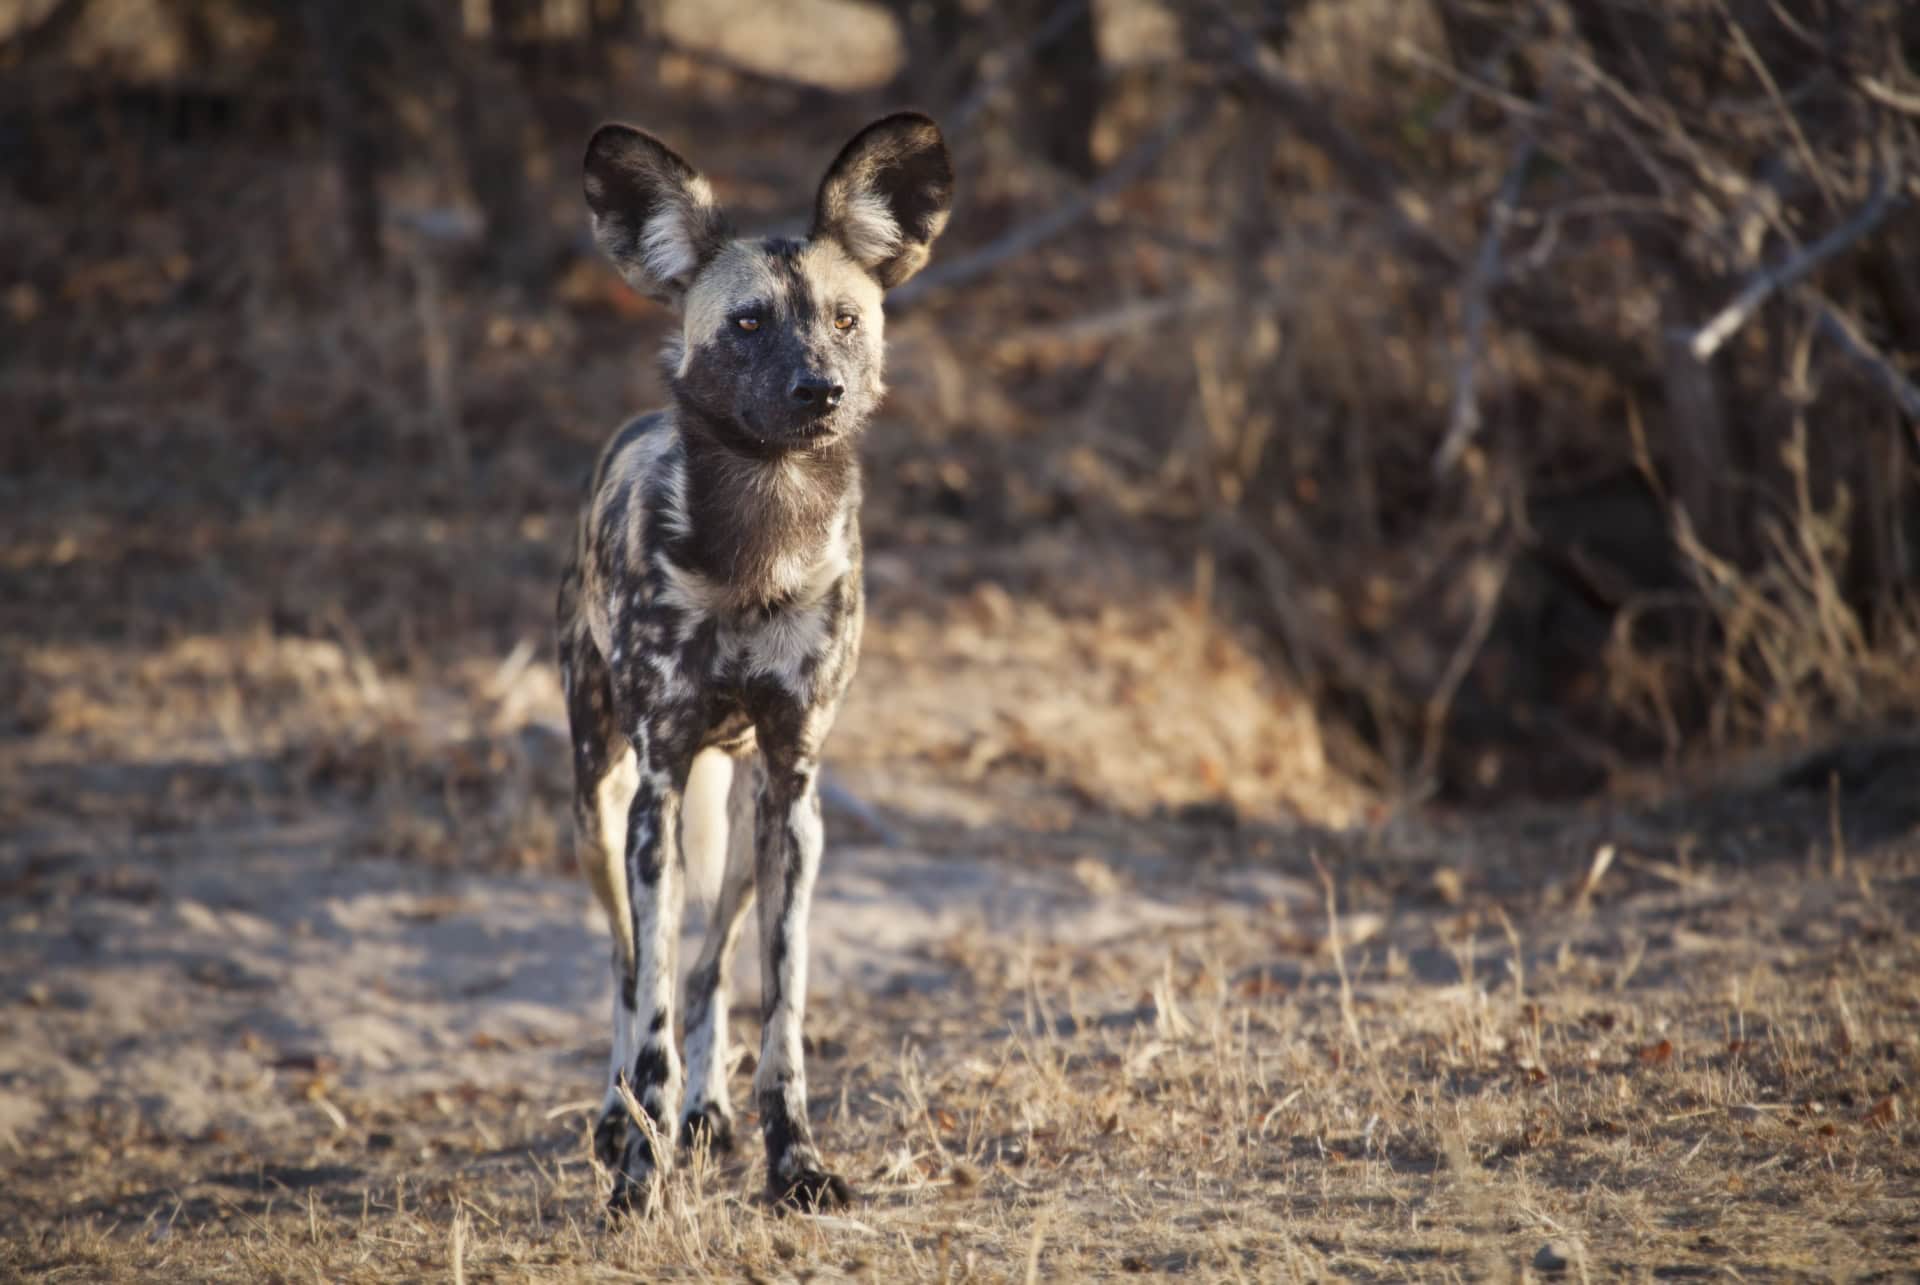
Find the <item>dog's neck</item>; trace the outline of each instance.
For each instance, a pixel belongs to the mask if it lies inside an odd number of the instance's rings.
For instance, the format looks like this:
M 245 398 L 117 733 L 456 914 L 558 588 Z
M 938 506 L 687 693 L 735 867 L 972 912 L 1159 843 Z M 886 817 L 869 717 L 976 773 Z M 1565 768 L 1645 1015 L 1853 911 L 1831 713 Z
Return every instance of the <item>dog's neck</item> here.
M 823 564 L 844 556 L 843 540 L 860 498 L 858 453 L 850 434 L 805 450 L 762 455 L 743 450 L 727 427 L 681 401 L 679 426 L 685 453 L 685 508 L 688 531 L 680 542 L 679 561 L 725 588 L 736 603 L 768 605 L 792 597 L 803 584 L 815 582 Z

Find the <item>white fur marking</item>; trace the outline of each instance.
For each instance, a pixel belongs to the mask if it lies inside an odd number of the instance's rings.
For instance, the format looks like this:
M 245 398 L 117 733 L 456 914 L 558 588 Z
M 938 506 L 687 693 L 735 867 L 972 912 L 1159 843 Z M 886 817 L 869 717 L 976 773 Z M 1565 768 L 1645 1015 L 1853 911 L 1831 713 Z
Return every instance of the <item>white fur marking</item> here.
M 595 793 L 596 819 L 602 858 L 608 865 L 608 882 L 614 894 L 616 915 L 616 936 L 625 958 L 631 958 L 633 949 L 625 861 L 625 851 L 628 814 L 638 781 L 637 756 L 630 747 L 613 764 L 597 785 Z
M 869 266 L 883 262 L 897 252 L 903 240 L 903 233 L 884 198 L 870 189 L 861 188 L 847 192 L 842 203 L 841 217 L 837 231 L 848 252 L 858 261 Z
M 679 193 L 668 196 L 648 219 L 641 232 L 639 247 L 643 270 L 657 282 L 670 283 L 690 276 L 699 266 L 699 257 L 693 239 L 693 221 L 714 204 L 711 186 L 703 176 L 696 176 L 684 182 Z
M 676 202 L 669 201 L 646 221 L 640 240 L 640 254 L 645 271 L 656 281 L 666 283 L 688 276 L 698 267 L 698 258 L 687 223 L 687 211 Z
M 620 1075 L 631 1065 L 634 1054 L 634 1015 L 628 1011 L 622 1001 L 619 985 L 617 983 L 612 1000 L 612 1021 L 613 1031 L 606 1088 L 601 1109 L 603 1114 L 619 1109 L 621 1100 L 617 1086 Z
M 817 603 L 809 607 L 792 609 L 775 614 L 744 636 L 744 655 L 747 671 L 753 675 L 773 677 L 797 696 L 805 696 L 799 690 L 801 669 L 805 662 L 823 649 L 829 630 L 829 613 L 823 605 Z
M 685 469 L 681 461 L 676 458 L 668 462 L 665 475 L 666 503 L 662 517 L 668 535 L 676 539 L 685 539 L 692 534 L 687 510 Z
M 683 568 L 662 554 L 656 561 L 666 581 L 660 596 L 662 603 L 681 612 L 684 617 L 681 628 L 681 642 L 722 605 L 722 590 L 710 580 L 697 572 Z
M 660 679 L 663 696 L 670 701 L 677 701 L 689 694 L 691 687 L 672 655 L 662 652 L 649 652 L 644 657 L 644 661 Z
M 728 799 L 734 773 L 734 761 L 719 750 L 706 750 L 695 756 L 682 802 L 681 847 L 688 878 L 688 888 L 709 905 L 714 901 L 727 857 L 728 837 Z
M 717 844 L 725 848 L 725 866 L 707 935 L 689 982 L 709 974 L 715 987 L 707 997 L 703 1020 L 688 1027 L 686 1069 L 688 1091 L 684 1111 L 689 1118 L 711 1105 L 723 1116 L 732 1118 L 727 1082 L 728 1060 L 728 973 L 741 921 L 754 896 L 754 843 L 759 774 L 755 759 L 735 761 L 716 751 L 708 751 L 696 758 L 684 808 L 683 838 L 690 881 L 697 861 L 695 847 Z M 722 766 L 729 783 L 717 818 L 706 804 L 701 811 L 711 819 L 709 827 L 694 827 L 695 795 L 715 788 Z M 708 784 L 700 785 L 703 761 L 713 759 Z

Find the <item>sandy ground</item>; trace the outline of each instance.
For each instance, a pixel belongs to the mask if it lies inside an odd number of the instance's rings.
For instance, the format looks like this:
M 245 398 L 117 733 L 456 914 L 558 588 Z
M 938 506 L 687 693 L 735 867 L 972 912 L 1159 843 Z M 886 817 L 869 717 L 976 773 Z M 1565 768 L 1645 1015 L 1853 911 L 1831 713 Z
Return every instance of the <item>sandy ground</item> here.
M 14 835 L 0 854 L 0 1192 L 0 1274 L 83 1279 L 661 1279 L 993 1279 L 1150 1273 L 1212 1279 L 1585 1277 L 1903 1278 L 1920 1252 L 1920 1140 L 1909 1086 L 1920 1079 L 1920 852 L 1897 801 L 1912 783 L 1904 751 L 1855 769 L 1858 811 L 1830 814 L 1821 791 L 1781 785 L 1663 809 L 1406 820 L 1369 833 L 1089 818 L 1063 833 L 946 830 L 944 843 L 879 842 L 841 804 L 815 910 L 810 1059 L 816 1130 L 863 1195 L 844 1216 L 782 1219 L 761 1204 L 758 1148 L 686 1162 L 657 1221 L 607 1224 L 585 1139 L 605 1060 L 608 944 L 583 885 L 547 874 L 490 875 L 367 854 L 365 818 L 310 809 L 287 818 L 132 830 L 109 842 L 84 826 Z M 755 987 L 749 939 L 734 1011 L 737 1098 L 751 1075 Z
M 557 1104 L 597 1094 L 610 998 L 607 926 L 581 882 L 547 877 L 479 877 L 379 859 L 341 859 L 342 828 L 306 823 L 144 841 L 128 853 L 13 868 L 0 970 L 8 979 L 0 1071 L 0 1138 L 17 1143 L 67 1108 L 98 1101 L 135 1111 L 162 1135 L 192 1138 L 213 1129 L 269 1137 L 301 1112 L 332 1112 L 287 1091 L 288 1075 L 303 1081 L 318 1069 L 354 1095 L 399 1097 L 459 1084 L 527 1088 Z M 823 1004 L 846 992 L 940 985 L 924 954 L 929 944 L 980 933 L 1002 947 L 1084 944 L 1159 927 L 1203 922 L 1218 894 L 1198 890 L 1182 901 L 1090 888 L 1112 874 L 1039 869 L 874 846 L 837 846 L 816 893 L 813 988 Z M 758 993 L 756 929 L 748 927 L 739 958 L 735 1005 L 754 1010 Z M 684 967 L 697 947 L 705 914 L 690 913 Z

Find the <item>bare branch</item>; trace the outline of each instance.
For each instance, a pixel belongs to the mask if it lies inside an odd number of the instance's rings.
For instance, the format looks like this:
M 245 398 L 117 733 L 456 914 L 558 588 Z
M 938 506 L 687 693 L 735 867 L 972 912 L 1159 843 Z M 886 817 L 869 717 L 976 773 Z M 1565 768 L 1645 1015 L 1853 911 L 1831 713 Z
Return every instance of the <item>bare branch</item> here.
M 1214 113 L 1211 99 L 1199 95 L 1171 121 L 1139 143 L 1073 199 L 1017 227 L 970 254 L 929 269 L 890 295 L 889 308 L 896 311 L 917 301 L 932 291 L 962 284 L 984 275 L 1007 260 L 1022 256 L 1086 218 L 1101 202 L 1139 181 L 1174 141 L 1195 129 Z
M 1512 221 L 1525 173 L 1536 147 L 1531 133 L 1523 131 L 1513 148 L 1505 178 L 1495 196 L 1479 249 L 1463 289 L 1463 330 L 1448 429 L 1433 462 L 1434 475 L 1441 478 L 1453 468 L 1482 425 L 1477 396 L 1478 373 L 1482 360 L 1489 309 L 1489 294 L 1498 274 L 1501 243 Z
M 1782 94 L 1774 77 L 1743 28 L 1728 9 L 1725 0 L 1715 0 L 1716 6 L 1731 32 L 1744 57 L 1752 68 L 1787 128 L 1804 165 L 1817 184 L 1830 210 L 1838 211 L 1839 203 L 1830 175 L 1820 163 L 1805 134 Z
M 1427 262 L 1458 271 L 1458 258 L 1452 249 L 1428 226 L 1423 205 L 1412 196 L 1394 166 L 1372 153 L 1325 110 L 1318 99 L 1281 71 L 1259 39 L 1222 6 L 1215 6 L 1215 14 L 1230 35 L 1228 56 L 1245 81 L 1281 113 L 1304 140 L 1325 155 L 1359 193 L 1385 206 L 1399 235 Z
M 1878 80 L 1871 78 L 1859 78 L 1855 83 L 1864 94 L 1878 103 L 1903 114 L 1920 116 L 1920 94 L 1902 92 Z
M 1856 321 L 1812 288 L 1801 288 L 1795 295 L 1813 308 L 1821 333 L 1834 341 L 1885 390 L 1908 418 L 1920 425 L 1920 389 L 1899 370 L 1890 359 L 1865 337 Z
M 1471 571 L 1475 604 L 1470 623 L 1425 705 L 1423 745 L 1417 779 L 1423 789 L 1432 789 L 1437 783 L 1447 720 L 1457 693 L 1485 645 L 1497 617 L 1512 559 L 1510 552 L 1492 560 L 1481 560 Z
M 1094 343 L 1129 337 L 1176 319 L 1189 319 L 1244 305 L 1244 299 L 1223 289 L 1200 289 L 1177 295 L 1130 299 L 1112 307 L 1013 330 L 989 326 L 951 336 L 957 341 L 988 344 L 999 352 L 1023 352 L 1061 346 Z M 1277 292 L 1259 298 L 1278 298 Z
M 1462 95 L 1477 97 L 1496 104 L 1511 115 L 1526 118 L 1539 117 L 1545 114 L 1543 108 L 1488 81 L 1483 73 L 1469 73 L 1427 53 L 1406 37 L 1398 37 L 1391 48 L 1396 55 L 1454 85 Z M 1504 57 L 1508 42 L 1504 41 L 1497 52 Z
M 1758 273 L 1733 300 L 1689 339 L 1689 349 L 1697 360 L 1706 361 L 1775 293 L 1800 281 L 1821 263 L 1873 231 L 1887 216 L 1907 199 L 1894 174 L 1881 173 L 1867 201 L 1856 214 L 1782 264 Z
M 1337 121 L 1317 98 L 1284 74 L 1273 62 L 1255 36 L 1223 6 L 1214 5 L 1212 11 L 1232 39 L 1228 60 L 1244 81 L 1274 108 L 1302 139 L 1319 150 L 1357 193 L 1384 206 L 1395 234 L 1408 249 L 1411 259 L 1427 270 L 1456 275 L 1463 270 L 1463 255 L 1430 225 L 1424 203 L 1409 188 L 1391 162 L 1376 156 Z M 1585 325 L 1556 300 L 1502 288 L 1491 299 L 1497 313 L 1509 324 L 1524 330 L 1545 348 L 1582 365 L 1606 369 L 1629 381 L 1646 382 L 1646 360 L 1638 345 Z M 1683 130 L 1655 118 L 1654 127 L 1685 137 Z M 1645 111 L 1618 85 L 1612 87 L 1638 112 Z M 1605 80 L 1589 62 L 1578 69 Z
M 1030 35 L 1008 54 L 993 75 L 984 79 L 961 104 L 947 116 L 948 133 L 955 136 L 965 131 L 973 120 L 1033 57 L 1061 38 L 1090 4 L 1092 0 L 1062 0 Z
M 1675 327 L 1662 331 L 1662 384 L 1668 433 L 1674 440 L 1672 489 L 1676 506 L 1689 514 L 1707 542 L 1724 552 L 1734 547 L 1733 527 L 1724 488 L 1730 471 L 1730 453 L 1723 393 L 1713 367 L 1693 354 L 1684 328 Z

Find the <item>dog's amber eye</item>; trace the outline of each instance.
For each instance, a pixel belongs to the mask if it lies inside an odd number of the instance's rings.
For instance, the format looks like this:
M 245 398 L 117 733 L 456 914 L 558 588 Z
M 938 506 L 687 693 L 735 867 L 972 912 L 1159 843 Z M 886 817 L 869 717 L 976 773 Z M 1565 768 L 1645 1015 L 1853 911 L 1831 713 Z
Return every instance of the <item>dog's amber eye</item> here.
M 837 330 L 845 332 L 852 329 L 856 323 L 856 319 L 852 314 L 842 313 L 835 318 L 834 325 Z
M 758 317 L 746 316 L 737 319 L 736 323 L 740 330 L 750 333 L 759 330 L 761 323 Z

